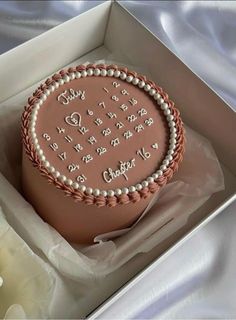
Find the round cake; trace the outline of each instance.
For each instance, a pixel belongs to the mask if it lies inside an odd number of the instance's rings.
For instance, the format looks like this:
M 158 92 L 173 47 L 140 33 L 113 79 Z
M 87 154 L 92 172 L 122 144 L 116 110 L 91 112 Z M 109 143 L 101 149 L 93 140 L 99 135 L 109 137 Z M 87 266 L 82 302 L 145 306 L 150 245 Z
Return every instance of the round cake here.
M 127 227 L 136 221 L 159 190 L 173 175 L 183 157 L 184 145 L 184 131 L 179 112 L 163 90 L 153 82 L 133 71 L 115 65 L 89 64 L 63 70 L 46 80 L 33 94 L 29 99 L 22 116 L 23 157 L 22 170 L 23 189 L 26 197 L 42 218 L 56 229 L 69 241 L 75 243 L 91 243 L 96 235 Z

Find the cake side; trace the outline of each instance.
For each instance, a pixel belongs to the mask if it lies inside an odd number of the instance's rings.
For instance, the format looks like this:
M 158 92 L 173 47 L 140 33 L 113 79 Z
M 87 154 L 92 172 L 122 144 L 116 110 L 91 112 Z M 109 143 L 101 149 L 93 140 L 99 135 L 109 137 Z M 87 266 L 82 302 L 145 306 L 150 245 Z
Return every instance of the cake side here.
M 119 204 L 134 203 L 146 198 L 160 189 L 173 175 L 182 159 L 184 150 L 184 133 L 183 124 L 178 111 L 166 93 L 153 82 L 138 74 L 125 68 L 120 68 L 115 65 L 97 65 L 91 64 L 86 66 L 82 65 L 67 70 L 63 70 L 46 80 L 34 93 L 28 100 L 28 103 L 22 116 L 22 135 L 24 148 L 28 157 L 33 164 L 48 181 L 53 184 L 59 189 L 63 190 L 66 195 L 86 204 L 94 204 L 100 207 L 106 206 L 113 207 Z M 163 138 L 164 143 L 155 143 L 155 137 L 150 138 L 149 147 L 155 151 L 155 146 L 160 147 L 158 156 L 153 157 L 156 162 L 157 169 L 153 172 L 154 166 L 154 162 L 150 165 L 151 169 L 146 165 L 146 161 L 151 149 L 149 151 L 145 150 L 147 143 L 141 149 L 137 137 L 133 143 L 126 141 L 126 137 L 122 136 L 124 140 L 123 144 L 127 150 L 126 152 L 122 151 L 122 154 L 136 151 L 136 157 L 128 157 L 119 162 L 124 166 L 119 168 L 123 180 L 120 187 L 116 183 L 119 179 L 110 179 L 116 175 L 111 171 L 103 170 L 103 180 L 99 181 L 95 188 L 84 184 L 72 177 L 67 177 L 60 172 L 64 170 L 62 166 L 58 172 L 58 166 L 52 166 L 48 159 L 51 154 L 47 153 L 40 147 L 44 141 L 40 140 L 36 133 L 39 129 L 35 121 L 40 118 L 40 108 L 45 106 L 53 92 L 61 86 L 70 93 L 71 100 L 78 98 L 80 101 L 83 95 L 83 90 L 76 92 L 64 86 L 76 79 L 85 78 L 89 79 L 91 77 L 103 77 L 107 79 L 113 79 L 113 82 L 119 85 L 121 80 L 125 83 L 138 87 L 140 90 L 144 90 L 148 97 L 152 99 L 165 117 L 168 130 L 168 148 L 165 150 L 165 142 L 166 138 Z M 79 122 L 79 114 L 67 111 L 63 117 L 68 126 L 66 130 L 73 129 Z M 136 182 L 137 171 L 145 171 L 152 170 L 147 176 Z M 150 121 L 145 123 L 146 120 L 155 118 L 156 114 L 144 120 L 143 126 L 146 130 L 146 137 L 150 137 L 148 133 Z M 57 98 L 66 105 L 69 97 L 60 93 Z M 113 183 L 114 189 L 110 188 L 104 190 L 105 183 Z M 136 109 L 136 119 L 138 116 L 137 112 L 142 113 L 142 108 Z M 109 114 L 109 110 L 106 114 L 106 121 L 110 121 Z M 164 128 L 159 135 L 164 137 Z M 127 120 L 128 125 L 133 125 L 132 121 Z M 158 132 L 153 129 L 154 137 Z M 126 175 L 129 170 L 129 182 Z M 46 128 L 41 128 L 44 135 Z M 47 143 L 47 136 L 42 137 Z M 98 175 L 96 181 L 99 179 L 101 168 Z M 70 167 L 72 175 L 74 167 Z M 86 112 L 92 111 L 87 107 Z M 136 166 L 138 160 L 141 165 Z M 130 105 L 136 101 L 131 100 Z M 98 189 L 101 184 L 103 189 Z M 121 142 L 121 136 L 117 137 Z M 123 115 L 122 109 L 119 114 Z M 121 93 L 121 97 L 126 96 Z M 70 139 L 71 135 L 66 135 Z M 80 163 L 80 168 L 84 165 Z M 133 98 L 130 96 L 128 101 Z M 127 129 L 125 132 L 132 131 Z M 45 120 L 40 122 L 44 124 Z M 90 147 L 90 143 L 86 146 Z M 117 154 L 113 159 L 117 158 Z M 88 114 L 88 117 L 93 114 Z M 111 147 L 115 148 L 114 144 Z M 132 185 L 129 184 L 131 180 Z

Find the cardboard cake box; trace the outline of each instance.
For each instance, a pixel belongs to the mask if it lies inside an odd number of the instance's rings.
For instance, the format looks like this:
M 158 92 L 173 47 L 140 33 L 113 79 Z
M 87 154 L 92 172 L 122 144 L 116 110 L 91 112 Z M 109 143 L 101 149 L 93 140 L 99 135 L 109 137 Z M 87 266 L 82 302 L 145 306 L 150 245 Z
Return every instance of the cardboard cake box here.
M 68 21 L 4 54 L 0 58 L 1 81 L 0 88 L 0 104 L 33 86 L 53 73 L 69 65 L 74 65 L 85 62 L 98 60 L 111 56 L 126 65 L 140 66 L 142 70 L 146 70 L 151 76 L 175 101 L 185 123 L 211 141 L 219 159 L 224 173 L 225 185 L 225 190 L 215 194 L 190 216 L 186 224 L 181 228 L 176 224 L 163 226 L 162 231 L 165 235 L 157 246 L 150 251 L 136 256 L 120 270 L 119 276 L 116 274 L 104 283 L 104 291 L 100 293 L 86 309 L 87 315 L 97 308 L 95 312 L 87 317 L 95 318 L 116 299 L 117 299 L 142 277 L 154 268 L 158 268 L 158 263 L 201 227 L 210 221 L 235 199 L 236 181 L 236 151 L 233 134 L 236 123 L 235 112 L 215 93 L 148 30 L 137 20 L 119 3 L 108 1 Z

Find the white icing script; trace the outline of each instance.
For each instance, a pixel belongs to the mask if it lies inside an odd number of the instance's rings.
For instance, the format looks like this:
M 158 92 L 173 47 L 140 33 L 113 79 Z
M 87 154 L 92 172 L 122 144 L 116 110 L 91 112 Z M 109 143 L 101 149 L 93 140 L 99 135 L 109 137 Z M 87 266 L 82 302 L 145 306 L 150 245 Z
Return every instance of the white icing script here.
M 113 170 L 110 168 L 106 169 L 108 170 L 103 171 L 102 175 L 105 182 L 109 183 L 113 180 L 122 175 L 123 175 L 126 180 L 128 180 L 128 178 L 126 174 L 126 170 L 127 171 L 132 168 L 135 167 L 135 158 L 134 158 L 129 161 L 125 162 L 121 161 L 119 161 L 118 168 L 119 169 Z
M 77 91 L 71 88 L 69 90 L 65 90 L 64 92 L 59 95 L 58 94 L 57 101 L 64 105 L 68 105 L 71 101 L 77 98 L 80 98 L 81 100 L 85 100 L 85 91 L 80 91 L 82 90 Z

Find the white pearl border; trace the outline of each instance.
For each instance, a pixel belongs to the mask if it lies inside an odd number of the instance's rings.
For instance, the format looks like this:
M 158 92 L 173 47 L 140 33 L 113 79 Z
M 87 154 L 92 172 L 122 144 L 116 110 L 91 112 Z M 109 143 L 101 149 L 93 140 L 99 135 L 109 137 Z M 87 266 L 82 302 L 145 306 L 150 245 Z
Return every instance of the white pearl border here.
M 67 185 L 72 187 L 76 190 L 78 189 L 90 195 L 98 196 L 101 195 L 105 197 L 108 196 L 117 196 L 131 192 L 139 191 L 146 187 L 156 179 L 162 176 L 164 171 L 167 169 L 173 157 L 174 151 L 176 147 L 177 130 L 175 121 L 168 104 L 164 100 L 158 92 L 147 83 L 126 73 L 123 71 L 111 69 L 108 70 L 96 67 L 95 69 L 91 68 L 80 72 L 76 71 L 67 75 L 55 82 L 55 85 L 51 85 L 44 92 L 37 103 L 35 104 L 31 113 L 30 124 L 30 131 L 33 144 L 38 155 L 44 166 L 50 174 L 51 173 L 56 178 Z M 134 85 L 139 85 L 137 86 L 150 94 L 160 107 L 166 117 L 170 131 L 169 148 L 166 156 L 158 170 L 141 182 L 135 185 L 136 186 L 125 187 L 121 189 L 118 188 L 114 190 L 103 190 L 91 188 L 73 181 L 65 176 L 60 174 L 46 159 L 42 149 L 40 147 L 37 136 L 35 131 L 35 127 L 39 110 L 43 103 L 49 95 L 61 86 L 71 81 L 82 77 L 93 76 L 105 76 L 118 78 Z

